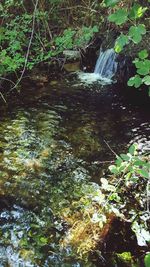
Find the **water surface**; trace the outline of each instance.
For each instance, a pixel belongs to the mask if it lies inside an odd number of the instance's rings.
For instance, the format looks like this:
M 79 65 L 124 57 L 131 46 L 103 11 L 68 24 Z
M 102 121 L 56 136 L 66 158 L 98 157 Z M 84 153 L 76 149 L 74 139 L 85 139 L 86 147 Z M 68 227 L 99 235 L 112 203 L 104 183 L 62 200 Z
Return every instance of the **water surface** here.
M 60 241 L 66 230 L 65 224 L 59 216 L 59 211 L 69 206 L 71 202 L 81 197 L 82 193 L 81 188 L 90 182 L 100 183 L 100 179 L 107 171 L 107 167 L 115 158 L 113 151 L 118 154 L 126 150 L 130 143 L 137 142 L 142 152 L 149 152 L 150 148 L 149 133 L 149 118 L 148 109 L 129 104 L 117 90 L 116 85 L 110 86 L 102 86 L 96 82 L 90 85 L 85 85 L 73 75 L 61 77 L 45 82 L 36 79 L 25 79 L 22 84 L 22 90 L 20 94 L 12 96 L 12 100 L 5 105 L 1 105 L 0 112 L 0 196 L 1 203 L 0 220 L 1 229 L 0 234 L 0 266 L 24 267 L 35 266 L 57 266 L 66 267 L 95 266 L 93 262 L 84 263 L 71 253 L 71 249 L 61 249 Z

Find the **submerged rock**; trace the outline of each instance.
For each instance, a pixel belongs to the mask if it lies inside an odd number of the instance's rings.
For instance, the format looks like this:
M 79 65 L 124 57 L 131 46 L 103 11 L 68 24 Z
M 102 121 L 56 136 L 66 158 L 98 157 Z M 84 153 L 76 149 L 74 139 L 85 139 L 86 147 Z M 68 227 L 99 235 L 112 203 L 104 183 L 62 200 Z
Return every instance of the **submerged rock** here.
M 63 68 L 67 71 L 70 72 L 74 72 L 80 70 L 80 62 L 76 61 L 78 62 L 70 63 L 68 63 L 64 64 Z

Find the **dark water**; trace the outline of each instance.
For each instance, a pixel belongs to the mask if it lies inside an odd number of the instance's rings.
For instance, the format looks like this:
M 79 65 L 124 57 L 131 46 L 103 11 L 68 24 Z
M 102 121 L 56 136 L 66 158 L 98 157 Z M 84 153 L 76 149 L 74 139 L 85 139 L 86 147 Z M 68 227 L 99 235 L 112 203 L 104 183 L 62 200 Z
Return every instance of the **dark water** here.
M 117 154 L 127 150 L 128 145 L 137 141 L 142 152 L 150 151 L 149 130 L 149 112 L 147 107 L 133 105 L 124 99 L 116 86 L 101 86 L 96 83 L 90 86 L 83 85 L 73 76 L 61 77 L 45 83 L 28 79 L 23 81 L 23 90 L 6 105 L 1 104 L 0 113 L 0 199 L 1 203 L 0 224 L 0 266 L 24 267 L 39 266 L 92 267 L 95 263 L 79 260 L 77 255 L 72 255 L 71 248 L 61 249 L 60 240 L 65 233 L 66 227 L 59 214 L 62 210 L 69 206 L 71 202 L 81 197 L 83 188 L 90 182 L 99 183 L 101 178 L 107 171 L 107 167 L 115 157 L 112 150 Z

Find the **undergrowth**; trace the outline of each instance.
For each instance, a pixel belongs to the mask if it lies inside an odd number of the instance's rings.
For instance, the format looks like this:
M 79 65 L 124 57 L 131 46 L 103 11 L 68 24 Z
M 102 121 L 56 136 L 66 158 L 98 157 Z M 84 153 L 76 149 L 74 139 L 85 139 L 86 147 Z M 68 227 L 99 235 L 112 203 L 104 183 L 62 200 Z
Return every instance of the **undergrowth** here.
M 85 260 L 88 258 L 89 254 L 100 248 L 100 244 L 104 243 L 106 237 L 109 233 L 111 229 L 111 226 L 115 218 L 131 223 L 132 230 L 134 231 L 137 238 L 138 245 L 141 245 L 141 239 L 143 239 L 143 246 L 147 246 L 150 242 L 149 224 L 150 214 L 150 201 L 149 197 L 150 189 L 150 176 L 149 174 L 150 170 L 149 155 L 139 156 L 137 151 L 138 149 L 137 145 L 132 145 L 127 154 L 122 154 L 117 157 L 115 164 L 110 166 L 109 169 L 111 173 L 107 178 L 101 178 L 101 184 L 99 185 L 92 183 L 81 189 L 83 192 L 83 196 L 77 201 L 72 202 L 70 206 L 62 211 L 61 212 L 61 216 L 68 226 L 68 230 L 65 236 L 61 241 L 62 247 L 66 247 L 71 246 L 75 254 L 80 258 Z M 142 236 L 142 232 L 147 233 L 147 236 Z

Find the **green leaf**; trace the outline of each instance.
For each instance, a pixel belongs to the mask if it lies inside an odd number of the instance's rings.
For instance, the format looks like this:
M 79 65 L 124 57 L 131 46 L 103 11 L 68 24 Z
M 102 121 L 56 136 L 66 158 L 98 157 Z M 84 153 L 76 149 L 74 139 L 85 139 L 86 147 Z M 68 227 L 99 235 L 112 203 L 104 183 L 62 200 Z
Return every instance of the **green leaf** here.
M 99 29 L 97 25 L 94 25 L 92 29 L 93 32 L 95 33 L 99 32 Z
M 126 161 L 129 161 L 130 159 L 130 157 L 126 154 L 120 154 L 121 158 Z
M 138 75 L 134 75 L 136 76 L 132 77 L 129 79 L 127 84 L 129 85 L 127 86 L 134 86 L 135 88 L 139 88 L 142 83 L 142 80 L 140 76 Z
M 127 35 L 121 34 L 117 39 L 115 45 L 115 52 L 117 53 L 121 52 L 125 45 L 129 43 L 129 39 Z
M 142 170 L 138 170 L 138 172 L 142 177 L 150 179 L 148 178 L 150 178 L 149 175 L 148 171 L 144 169 L 140 169 Z
M 149 253 L 144 257 L 144 261 L 145 267 L 150 267 L 150 253 Z
M 40 245 L 46 245 L 48 242 L 47 238 L 43 237 L 40 237 L 39 240 Z
M 117 160 L 115 162 L 117 166 L 117 167 L 121 167 L 120 166 L 123 161 L 121 157 L 117 156 Z
M 148 95 L 150 98 L 150 86 L 148 89 Z
M 129 151 L 129 152 L 131 155 L 135 155 L 135 153 L 137 149 L 137 146 L 138 145 L 134 144 L 130 146 Z
M 109 200 L 112 201 L 120 202 L 121 199 L 120 198 L 118 194 L 117 193 L 113 193 L 109 196 Z
M 134 165 L 140 167 L 145 165 L 145 162 L 139 159 L 137 159 L 134 163 Z
M 143 15 L 147 9 L 148 8 L 143 7 L 136 3 L 135 3 L 131 9 L 129 15 L 130 19 L 137 19 L 143 16 Z
M 113 22 L 117 24 L 118 25 L 120 25 L 126 22 L 128 18 L 128 14 L 126 10 L 127 9 L 120 9 L 118 10 L 114 13 L 109 16 L 108 18 L 110 22 Z
M 148 57 L 148 53 L 146 49 L 142 50 L 138 53 L 138 55 L 140 59 L 144 59 Z
M 146 75 L 148 76 L 145 76 L 142 80 L 145 85 L 150 85 L 150 75 Z
M 146 59 L 142 61 L 141 61 L 138 59 L 137 59 L 132 62 L 134 62 L 137 69 L 137 73 L 141 75 L 145 75 L 149 74 L 150 70 L 150 60 Z
M 111 165 L 110 167 L 109 165 L 109 169 L 111 173 L 116 174 L 118 173 L 118 170 L 116 166 L 115 165 Z
M 108 7 L 112 7 L 116 5 L 117 3 L 121 1 L 122 0 L 106 0 L 104 1 L 106 6 Z
M 137 63 L 136 64 L 137 69 L 138 67 L 137 72 L 138 74 L 143 75 L 144 75 L 144 76 L 149 74 L 150 70 L 150 61 L 148 60 L 147 60 Z
M 142 34 L 143 36 L 146 32 L 145 25 L 141 24 L 137 25 L 139 26 L 131 26 L 129 30 L 129 35 L 131 39 L 135 44 L 139 43 L 142 39 Z

